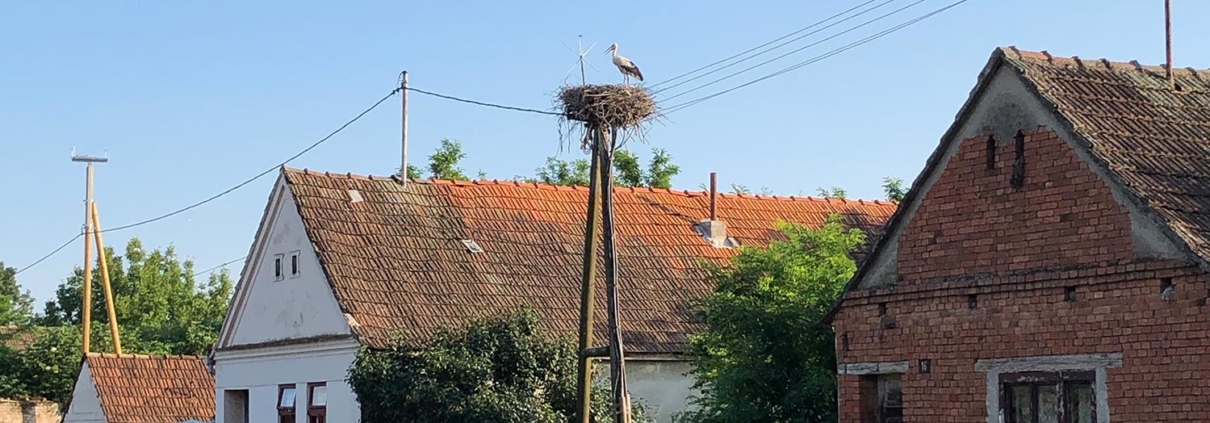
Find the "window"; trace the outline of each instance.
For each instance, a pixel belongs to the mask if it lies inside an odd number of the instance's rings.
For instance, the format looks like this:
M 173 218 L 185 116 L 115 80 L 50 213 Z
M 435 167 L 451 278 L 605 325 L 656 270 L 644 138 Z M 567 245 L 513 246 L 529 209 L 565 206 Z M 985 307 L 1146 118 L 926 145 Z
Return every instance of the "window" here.
M 284 279 L 284 273 L 283 264 L 284 254 L 275 254 L 274 258 L 275 280 L 279 281 Z
M 1022 131 L 1018 131 L 1014 138 L 1015 150 L 1015 158 L 1010 184 L 1015 189 L 1019 189 L 1023 186 L 1025 175 L 1025 142 L 1026 136 Z
M 292 279 L 300 275 L 300 262 L 299 264 L 300 256 L 300 251 L 293 251 L 290 256 L 291 262 L 291 270 L 290 274 Z
M 224 390 L 224 422 L 229 423 L 248 423 L 249 419 L 248 390 L 243 389 L 239 390 Z
M 308 408 L 307 412 L 308 418 L 308 423 L 326 423 L 326 382 L 308 383 Z
M 278 409 L 279 423 L 295 423 L 295 417 L 296 387 L 292 384 L 279 385 L 279 398 L 277 406 Z
M 903 408 L 901 382 L 901 376 L 897 374 L 881 374 L 879 375 L 863 375 L 860 380 L 861 410 L 860 422 L 865 423 L 903 423 Z
M 986 170 L 994 170 L 996 162 L 996 142 L 993 136 L 989 135 L 986 141 Z
M 1005 374 L 1000 376 L 1001 390 L 1001 412 L 1006 423 L 1094 423 L 1096 419 L 1096 407 L 1094 389 L 1095 371 L 1078 371 L 1072 372 L 1044 373 L 1040 372 Z

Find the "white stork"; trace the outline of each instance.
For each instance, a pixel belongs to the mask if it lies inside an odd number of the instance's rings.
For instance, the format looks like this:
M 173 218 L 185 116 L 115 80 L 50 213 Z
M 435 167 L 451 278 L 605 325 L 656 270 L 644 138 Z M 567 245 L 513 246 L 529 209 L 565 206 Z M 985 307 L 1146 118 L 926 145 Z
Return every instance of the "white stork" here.
M 643 77 L 638 67 L 629 59 L 617 54 L 618 44 L 614 42 L 607 50 L 607 52 L 612 52 L 612 61 L 617 67 L 624 77 L 624 83 L 628 83 L 629 77 L 632 76 L 643 82 Z

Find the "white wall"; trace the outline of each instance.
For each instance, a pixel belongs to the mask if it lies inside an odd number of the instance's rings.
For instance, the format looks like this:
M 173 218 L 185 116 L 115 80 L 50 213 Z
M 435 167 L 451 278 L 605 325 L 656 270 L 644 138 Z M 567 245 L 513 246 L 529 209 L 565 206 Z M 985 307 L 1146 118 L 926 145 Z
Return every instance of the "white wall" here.
M 670 423 L 674 414 L 687 410 L 689 397 L 698 393 L 692 387 L 694 380 L 688 373 L 692 368 L 692 364 L 686 361 L 656 360 L 644 361 L 626 360 L 627 387 L 632 399 L 632 403 L 641 400 L 648 414 L 653 417 L 657 423 Z M 597 361 L 598 372 L 596 382 L 607 388 L 609 384 L 609 375 L 608 360 Z
M 225 423 L 224 391 L 228 389 L 248 389 L 249 422 L 275 422 L 277 418 L 278 384 L 296 384 L 296 422 L 306 423 L 307 382 L 327 382 L 327 422 L 355 423 L 359 421 L 360 411 L 351 388 L 346 382 L 347 370 L 352 363 L 358 347 L 356 341 L 348 340 L 288 347 L 263 348 L 246 351 L 221 351 L 216 354 L 216 409 L 217 423 Z
M 275 190 L 284 190 L 276 205 L 276 212 L 270 211 L 269 218 L 261 225 L 268 225 L 268 231 L 263 231 L 256 244 L 261 249 L 254 253 L 253 270 L 243 276 L 233 303 L 235 323 L 228 328 L 232 333 L 223 335 L 222 347 L 262 343 L 276 340 L 306 338 L 322 335 L 350 334 L 351 330 L 332 293 L 305 230 L 290 190 L 280 181 Z M 300 276 L 291 277 L 291 254 L 298 250 L 300 257 Z M 284 280 L 275 280 L 275 254 L 282 254 Z
M 68 410 L 64 417 L 63 423 L 106 423 L 96 386 L 89 369 L 88 363 L 85 361 L 82 366 L 74 388 Z

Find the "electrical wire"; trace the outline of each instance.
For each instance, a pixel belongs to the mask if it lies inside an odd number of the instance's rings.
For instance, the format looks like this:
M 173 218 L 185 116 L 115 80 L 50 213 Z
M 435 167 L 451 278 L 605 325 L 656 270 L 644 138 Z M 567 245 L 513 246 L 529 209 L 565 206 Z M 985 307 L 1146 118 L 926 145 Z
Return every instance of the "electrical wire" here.
M 801 68 L 818 62 L 897 31 L 929 18 L 968 1 L 969 0 L 960 0 L 931 12 L 865 38 L 796 64 L 778 71 L 740 85 L 715 93 L 669 107 L 663 114 L 667 115 L 684 109 L 719 96 L 754 84 Z
M 913 3 L 880 16 L 825 38 L 765 61 L 704 84 L 663 99 L 661 101 L 667 101 L 718 83 L 772 62 L 833 39 L 845 34 L 856 30 L 903 11 L 925 1 L 926 0 L 918 0 Z
M 683 85 L 739 64 L 765 54 L 833 27 L 871 12 L 889 4 L 897 0 L 887 0 L 872 8 L 865 10 L 819 29 L 797 37 L 742 59 L 670 86 L 657 90 L 652 94 L 657 94 Z M 884 16 L 885 17 L 920 3 L 925 0 L 918 0 L 917 2 Z M 869 24 L 881 18 L 874 20 L 850 29 L 849 31 L 856 29 Z M 804 48 L 800 48 L 773 60 L 792 54 Z M 806 46 L 808 47 L 819 44 L 819 42 Z
M 14 276 L 19 274 L 39 264 L 50 257 L 56 254 L 71 244 L 76 240 L 82 237 L 84 235 L 81 233 L 72 238 L 54 250 L 47 254 L 42 257 L 36 261 L 18 270 L 14 274 Z
M 379 106 L 391 97 L 400 92 L 401 88 L 396 88 L 361 113 L 321 139 L 277 165 L 266 170 L 249 179 L 242 182 L 220 193 L 188 206 L 166 214 L 134 223 L 105 229 L 100 232 L 104 233 L 118 231 L 132 228 L 148 224 L 171 217 L 213 201 L 249 184 L 276 170 L 322 144 Z M 58 248 L 17 272 L 20 273 L 31 268 L 57 253 L 83 235 L 79 234 Z
M 243 256 L 223 263 L 218 265 L 196 273 L 191 277 L 196 278 L 197 277 L 211 272 L 215 270 L 226 266 L 241 260 L 243 260 L 248 256 Z
M 849 9 L 833 15 L 825 19 L 758 46 L 745 51 L 693 70 L 676 76 L 664 81 L 650 85 L 651 89 L 709 68 L 748 53 L 759 49 L 789 37 L 817 26 L 874 2 L 878 0 L 869 0 L 865 2 Z
M 562 116 L 562 114 L 554 112 L 541 110 L 509 106 L 483 102 L 455 97 L 422 90 L 409 87 L 407 91 L 411 91 L 436 97 L 466 103 L 509 110 L 549 115 L 558 116 Z

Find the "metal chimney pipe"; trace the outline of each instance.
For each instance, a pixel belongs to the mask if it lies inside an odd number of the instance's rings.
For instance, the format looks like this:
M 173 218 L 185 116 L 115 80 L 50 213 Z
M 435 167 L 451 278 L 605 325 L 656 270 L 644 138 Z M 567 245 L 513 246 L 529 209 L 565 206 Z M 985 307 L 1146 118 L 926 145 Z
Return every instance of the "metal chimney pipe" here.
M 716 205 L 717 188 L 716 187 L 716 172 L 710 172 L 710 220 L 712 221 L 717 220 Z

